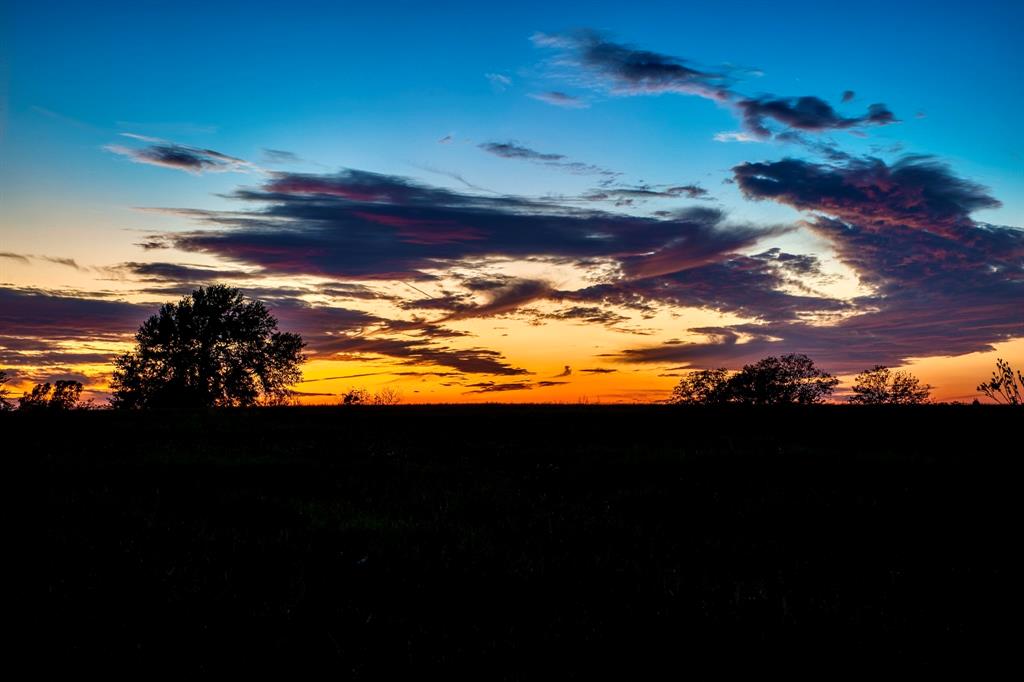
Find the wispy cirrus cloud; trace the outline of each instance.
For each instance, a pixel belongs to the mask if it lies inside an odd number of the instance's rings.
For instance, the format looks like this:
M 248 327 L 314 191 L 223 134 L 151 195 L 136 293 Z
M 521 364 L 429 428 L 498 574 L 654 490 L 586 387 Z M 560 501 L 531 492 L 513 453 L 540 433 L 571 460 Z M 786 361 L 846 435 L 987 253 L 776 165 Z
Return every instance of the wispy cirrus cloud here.
M 84 269 L 72 258 L 43 255 L 29 254 L 21 254 L 9 252 L 0 252 L 0 258 L 16 261 L 27 265 L 34 261 L 41 261 L 64 266 L 77 270 Z
M 573 109 L 579 109 L 590 108 L 590 103 L 576 96 L 559 91 L 545 91 L 547 92 L 531 93 L 527 96 L 557 107 Z
M 514 142 L 487 142 L 477 145 L 480 149 L 488 153 L 502 158 L 524 160 L 567 171 L 574 174 L 583 175 L 600 175 L 610 177 L 617 177 L 620 173 L 594 165 L 570 160 L 563 154 L 551 153 L 542 153 Z
M 512 79 L 507 75 L 500 73 L 485 73 L 484 75 L 495 91 L 502 92 L 512 86 Z
M 209 172 L 250 172 L 256 169 L 253 163 L 213 150 L 183 145 L 151 137 L 123 132 L 122 136 L 138 141 L 150 143 L 143 147 L 130 147 L 115 144 L 107 145 L 106 150 L 125 157 L 136 163 L 151 165 L 179 170 L 197 175 Z
M 653 186 L 648 185 L 630 186 L 607 186 L 582 195 L 581 199 L 588 201 L 608 201 L 619 207 L 630 206 L 647 201 L 657 199 L 676 199 L 680 198 L 697 199 L 706 199 L 710 198 L 709 192 L 704 188 L 696 184 L 679 185 Z

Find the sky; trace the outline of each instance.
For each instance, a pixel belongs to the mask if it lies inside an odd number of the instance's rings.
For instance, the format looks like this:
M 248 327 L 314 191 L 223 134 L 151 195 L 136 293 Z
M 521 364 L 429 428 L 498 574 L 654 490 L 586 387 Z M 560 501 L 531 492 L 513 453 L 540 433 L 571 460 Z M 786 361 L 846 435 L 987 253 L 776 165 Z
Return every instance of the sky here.
M 662 400 L 691 369 L 740 366 L 771 354 L 804 353 L 841 379 L 840 400 L 856 372 L 877 365 L 903 367 L 933 386 L 936 400 L 972 400 L 1000 357 L 1024 366 L 1024 145 L 1019 130 L 1024 102 L 1023 4 L 1016 2 L 715 3 L 214 3 L 136 2 L 5 3 L 0 27 L 0 364 L 20 390 L 40 381 L 74 377 L 95 400 L 107 397 L 112 355 L 128 350 L 141 320 L 200 286 L 226 282 L 265 302 L 283 330 L 299 332 L 307 343 L 303 382 L 294 388 L 304 403 L 331 403 L 350 388 L 396 388 L 406 402 L 645 402 Z

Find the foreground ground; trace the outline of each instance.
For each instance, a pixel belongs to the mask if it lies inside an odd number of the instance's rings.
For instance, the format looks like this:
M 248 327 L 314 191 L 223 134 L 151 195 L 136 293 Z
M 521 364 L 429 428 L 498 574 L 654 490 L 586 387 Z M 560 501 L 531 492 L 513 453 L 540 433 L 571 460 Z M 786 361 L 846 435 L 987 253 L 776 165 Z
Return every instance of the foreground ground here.
M 660 407 L 542 406 L 414 407 L 410 406 L 136 414 L 7 415 L 0 427 L 32 463 L 27 492 L 41 503 L 25 515 L 40 526 L 39 575 L 43 580 L 29 629 L 45 668 L 196 672 L 328 669 L 355 679 L 382 678 L 406 670 L 477 674 L 484 679 L 573 678 L 664 664 L 686 671 L 696 662 L 826 660 L 839 667 L 884 652 L 914 664 L 966 657 L 989 661 L 1011 643 L 1009 595 L 1020 585 L 1009 564 L 1019 540 L 1021 413 L 1008 408 L 952 407 L 888 410 L 837 407 L 752 411 Z

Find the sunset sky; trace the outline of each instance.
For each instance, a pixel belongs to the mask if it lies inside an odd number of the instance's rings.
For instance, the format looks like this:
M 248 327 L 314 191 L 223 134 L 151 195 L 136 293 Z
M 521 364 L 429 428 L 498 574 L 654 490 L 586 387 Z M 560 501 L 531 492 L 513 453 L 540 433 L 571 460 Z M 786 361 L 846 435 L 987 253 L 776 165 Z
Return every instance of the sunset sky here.
M 299 332 L 308 343 L 303 402 L 333 402 L 348 388 L 394 386 L 407 402 L 644 402 L 663 399 L 689 368 L 738 367 L 767 355 L 801 352 L 844 380 L 875 364 L 910 368 L 944 400 L 971 400 L 999 357 L 1024 366 L 1024 52 L 1020 44 L 1024 2 L 684 3 L 195 3 L 175 1 L 6 3 L 0 50 L 3 91 L 0 179 L 0 364 L 20 390 L 38 381 L 76 377 L 92 398 L 105 399 L 112 354 L 128 349 L 140 321 L 199 286 L 224 281 L 267 303 L 283 330 Z

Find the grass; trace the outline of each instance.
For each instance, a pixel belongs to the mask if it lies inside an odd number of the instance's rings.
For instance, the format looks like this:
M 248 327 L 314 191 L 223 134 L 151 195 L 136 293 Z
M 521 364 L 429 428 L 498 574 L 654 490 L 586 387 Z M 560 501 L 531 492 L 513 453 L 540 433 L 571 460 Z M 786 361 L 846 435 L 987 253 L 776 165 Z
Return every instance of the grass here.
M 211 673 L 328 671 L 347 679 L 380 679 L 412 671 L 494 679 L 580 678 L 670 665 L 677 673 L 707 662 L 726 668 L 741 658 L 766 664 L 815 659 L 840 667 L 886 654 L 912 665 L 932 665 L 963 657 L 992 660 L 1010 644 L 1008 596 L 1020 582 L 1010 563 L 1019 536 L 1021 413 L 1011 408 L 953 406 L 889 409 L 834 407 L 767 410 L 677 408 L 664 406 L 403 406 L 148 413 L 87 412 L 47 415 L 5 415 L 0 424 L 9 442 L 30 444 L 18 456 L 29 461 L 27 514 L 44 543 L 32 562 L 45 587 L 33 604 L 29 633 L 42 652 L 39 670 Z

